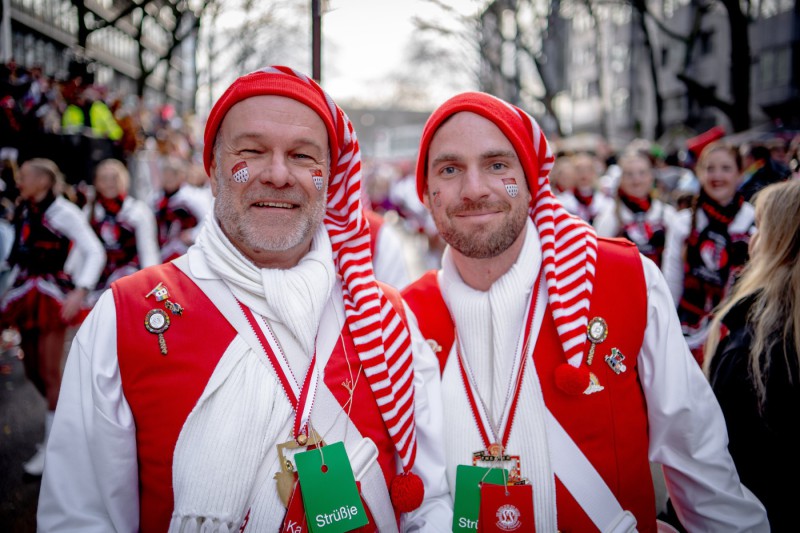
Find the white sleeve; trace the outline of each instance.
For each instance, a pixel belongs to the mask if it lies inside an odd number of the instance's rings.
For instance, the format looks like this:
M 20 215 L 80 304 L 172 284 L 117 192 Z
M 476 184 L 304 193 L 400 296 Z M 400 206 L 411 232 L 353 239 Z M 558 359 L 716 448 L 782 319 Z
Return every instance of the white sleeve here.
M 620 226 L 616 212 L 616 203 L 612 201 L 613 202 L 604 203 L 602 208 L 594 220 L 593 224 L 598 236 L 614 238 L 619 236 Z
M 769 531 L 766 513 L 758 499 L 740 482 L 736 468 L 729 453 L 726 424 L 722 412 L 710 386 L 684 341 L 677 315 L 663 277 L 654 263 L 642 257 L 648 293 L 647 325 L 642 348 L 638 358 L 639 376 L 646 399 L 649 424 L 649 457 L 652 462 L 663 465 L 665 480 L 671 500 L 684 527 L 689 531 L 745 531 L 750 532 Z
M 82 263 L 79 268 L 75 266 L 72 280 L 76 287 L 82 287 L 90 290 L 95 288 L 105 266 L 106 262 L 106 255 L 103 245 L 91 227 L 86 216 L 76 205 L 65 199 L 59 197 L 46 212 L 47 222 L 52 228 L 69 239 L 75 249 L 75 254 L 81 259 Z
M 116 354 L 115 308 L 112 291 L 105 291 L 77 333 L 67 359 L 54 421 L 47 444 L 45 467 L 40 491 L 37 515 L 39 533 L 59 532 L 97 533 L 138 531 L 139 521 L 138 469 L 134 422 L 129 406 L 124 398 Z
M 413 471 L 422 478 L 425 489 L 424 501 L 421 507 L 415 511 L 404 514 L 401 530 L 405 532 L 448 532 L 452 531 L 453 504 L 447 480 L 444 448 L 443 411 L 441 401 L 441 384 L 438 360 L 419 330 L 414 314 L 404 302 L 405 311 L 412 340 L 414 368 L 415 418 L 416 425 L 417 451 Z
M 662 262 L 662 271 L 676 309 L 683 292 L 684 260 L 683 255 L 685 242 L 689 235 L 691 223 L 691 210 L 687 209 L 678 212 L 671 220 L 667 217 L 665 227 L 665 247 Z
M 152 210 L 143 202 L 137 200 L 132 204 L 129 218 L 129 222 L 135 228 L 137 252 L 139 262 L 141 269 L 151 266 L 161 264 L 161 256 L 158 244 L 157 227 L 155 216 Z
M 183 204 L 192 214 L 197 219 L 197 225 L 190 229 L 193 242 L 196 240 L 202 227 L 204 221 L 207 216 L 212 213 L 212 204 L 209 199 L 207 194 L 202 190 L 189 184 L 184 184 L 179 191 L 180 199 Z
M 411 281 L 404 251 L 404 242 L 396 229 L 385 221 L 380 229 L 373 259 L 374 274 L 377 279 L 399 290 L 404 289 Z

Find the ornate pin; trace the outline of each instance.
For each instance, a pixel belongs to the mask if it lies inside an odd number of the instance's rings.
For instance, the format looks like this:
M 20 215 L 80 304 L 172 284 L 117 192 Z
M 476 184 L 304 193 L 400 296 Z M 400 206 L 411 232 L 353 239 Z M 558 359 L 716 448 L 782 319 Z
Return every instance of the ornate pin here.
M 163 309 L 152 309 L 147 314 L 145 318 L 145 327 L 150 333 L 157 334 L 158 336 L 159 345 L 162 355 L 167 355 L 167 346 L 163 334 L 168 328 L 170 324 L 170 320 L 168 315 Z
M 584 390 L 583 394 L 588 395 L 598 392 L 602 391 L 604 388 L 599 382 L 598 378 L 594 373 L 590 372 L 589 374 L 590 382 L 588 387 Z
M 313 182 L 315 186 L 318 191 L 322 189 L 323 183 L 323 172 L 319 169 L 312 169 L 312 176 Z
M 506 453 L 500 443 L 491 443 L 487 450 L 482 450 L 473 452 L 473 466 L 485 466 L 480 463 L 491 463 L 493 468 L 496 463 L 502 463 L 510 467 L 508 480 L 508 484 L 517 484 L 525 479 L 521 477 L 520 460 L 520 456 Z
M 442 351 L 442 346 L 434 339 L 426 339 L 426 341 L 431 348 L 434 354 L 437 354 Z
M 503 178 L 502 180 L 506 190 L 508 194 L 511 198 L 516 198 L 519 192 L 519 188 L 516 182 L 515 178 Z
M 165 303 L 165 307 L 170 311 L 177 316 L 182 316 L 184 309 L 179 303 L 168 300 Z
M 231 171 L 233 181 L 237 183 L 245 183 L 249 181 L 249 170 L 246 161 L 240 161 L 233 166 Z
M 606 338 L 608 334 L 608 328 L 605 320 L 599 317 L 595 317 L 589 321 L 587 328 L 587 336 L 591 344 L 591 346 L 587 358 L 587 365 L 591 365 L 593 360 L 596 345 L 602 343 Z
M 169 298 L 168 289 L 164 286 L 163 282 L 159 282 L 157 286 L 152 289 L 145 297 L 148 298 L 153 295 L 158 303 Z
M 611 355 L 606 355 L 604 359 L 611 369 L 617 374 L 625 372 L 627 368 L 623 361 L 626 357 L 616 348 L 611 348 Z

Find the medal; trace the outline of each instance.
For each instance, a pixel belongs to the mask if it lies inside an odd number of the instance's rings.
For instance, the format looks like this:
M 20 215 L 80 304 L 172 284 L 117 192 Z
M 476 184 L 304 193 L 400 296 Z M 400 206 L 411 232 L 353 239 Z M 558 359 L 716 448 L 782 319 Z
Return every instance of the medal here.
M 163 334 L 168 328 L 170 324 L 170 319 L 166 312 L 160 309 L 152 309 L 147 314 L 145 318 L 145 327 L 150 333 L 157 334 L 160 350 L 163 355 L 167 355 L 167 346 Z
M 591 344 L 587 358 L 587 365 L 591 365 L 593 360 L 596 345 L 602 343 L 606 338 L 608 334 L 608 328 L 605 320 L 599 317 L 596 317 L 589 321 L 587 328 L 587 337 Z
M 275 473 L 274 478 L 276 481 L 279 496 L 285 507 L 289 505 L 289 499 L 293 492 L 297 478 L 297 474 L 292 462 L 285 457 L 284 450 L 292 450 L 307 446 L 319 446 L 324 445 L 323 441 L 316 431 L 312 430 L 309 436 L 302 435 L 303 439 L 298 438 L 290 440 L 276 446 L 281 470 Z

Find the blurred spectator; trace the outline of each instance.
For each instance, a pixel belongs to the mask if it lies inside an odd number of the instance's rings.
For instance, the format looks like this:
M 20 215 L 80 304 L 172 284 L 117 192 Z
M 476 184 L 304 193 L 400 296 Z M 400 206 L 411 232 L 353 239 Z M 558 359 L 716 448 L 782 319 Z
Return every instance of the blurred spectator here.
M 121 161 L 113 159 L 103 160 L 97 167 L 94 180 L 95 198 L 83 208 L 90 224 L 102 243 L 106 252 L 107 260 L 96 288 L 86 297 L 85 306 L 87 311 L 92 308 L 103 291 L 118 279 L 149 266 L 160 264 L 161 260 L 157 239 L 156 219 L 153 212 L 147 204 L 128 195 L 130 177 L 127 169 Z M 74 252 L 68 259 L 67 272 L 71 271 L 71 264 L 76 258 L 79 265 L 85 262 Z
M 745 168 L 743 180 L 739 190 L 748 202 L 760 190 L 770 184 L 787 179 L 791 174 L 790 168 L 782 162 L 772 158 L 769 148 L 762 144 L 745 144 L 741 149 Z
M 797 424 L 800 407 L 800 287 L 800 181 L 768 185 L 755 196 L 757 231 L 750 243 L 750 261 L 730 294 L 719 308 L 711 325 L 705 369 L 725 417 L 729 436 L 729 449 L 742 482 L 758 497 L 767 510 L 771 530 L 776 533 L 796 531 L 796 508 L 800 495 L 800 486 L 795 482 L 800 476 L 800 458 L 796 451 L 798 433 Z
M 598 235 L 602 237 L 624 237 L 635 243 L 641 254 L 655 262 L 660 268 L 664 246 L 667 221 L 673 219 L 676 213 L 674 208 L 655 197 L 654 192 L 655 175 L 649 158 L 641 152 L 631 151 L 623 154 L 620 158 L 621 177 L 614 201 L 607 204 L 595 219 L 594 224 Z
M 576 179 L 573 193 L 577 201 L 577 212 L 573 213 L 591 225 L 598 213 L 607 205 L 613 201 L 599 190 L 599 178 L 602 171 L 600 162 L 594 155 L 588 152 L 579 152 L 571 157 L 575 171 Z
M 26 375 L 46 400 L 45 443 L 49 433 L 60 388 L 62 361 L 67 326 L 75 322 L 83 300 L 89 291 L 95 287 L 105 263 L 105 254 L 102 246 L 79 209 L 60 195 L 64 179 L 55 163 L 46 159 L 32 159 L 22 164 L 19 175 L 20 200 L 14 214 L 15 239 L 9 261 L 14 269 L 12 285 L 0 302 L 0 329 L 11 327 L 19 331 Z M 84 262 L 72 278 L 65 272 L 64 265 L 71 247 L 79 250 Z M 24 471 L 31 475 L 41 475 L 44 463 L 44 447 L 40 446 L 33 458 L 24 464 Z
M 402 238 L 391 224 L 387 223 L 384 217 L 371 209 L 365 208 L 364 213 L 369 224 L 370 240 L 370 246 L 373 259 L 373 266 L 375 278 L 400 290 L 404 288 L 412 281 L 405 255 L 405 246 Z
M 709 314 L 724 298 L 748 258 L 748 243 L 754 227 L 754 209 L 737 189 L 741 181 L 741 161 L 737 149 L 715 141 L 704 149 L 696 167 L 702 189 L 690 208 L 681 211 L 668 226 L 662 269 L 675 302 L 685 337 L 697 360 L 702 363 L 704 345 L 708 331 Z
M 200 228 L 200 223 L 209 212 L 209 206 L 203 193 L 187 183 L 188 171 L 187 164 L 183 161 L 173 158 L 167 158 L 162 161 L 161 170 L 162 189 L 155 202 L 155 213 L 158 230 L 158 240 L 161 253 L 161 262 L 168 262 L 185 253 L 189 246 L 194 243 L 197 233 Z
M 18 191 L 16 183 L 18 179 L 17 157 L 18 153 L 15 148 L 5 147 L 0 149 L 0 162 L 2 175 L 0 181 L 0 297 L 1 299 L 8 285 L 11 270 L 8 260 L 14 240 L 14 228 L 12 224 L 15 204 L 18 195 Z
M 577 177 L 573 163 L 569 156 L 557 156 L 550 173 L 550 180 L 553 193 L 570 213 L 577 214 L 579 207 L 573 191 L 576 183 Z

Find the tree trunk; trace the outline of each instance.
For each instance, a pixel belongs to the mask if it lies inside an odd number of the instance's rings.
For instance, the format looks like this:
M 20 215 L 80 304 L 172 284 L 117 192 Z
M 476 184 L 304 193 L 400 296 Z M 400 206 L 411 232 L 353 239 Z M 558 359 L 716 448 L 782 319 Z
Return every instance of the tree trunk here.
M 732 106 L 728 115 L 731 121 L 733 129 L 737 132 L 749 129 L 751 124 L 750 109 L 750 96 L 751 58 L 748 29 L 748 21 L 737 0 L 724 0 L 723 3 L 728 13 L 731 42 L 731 56 L 730 79 Z

